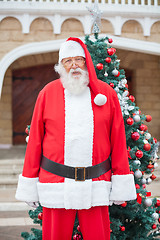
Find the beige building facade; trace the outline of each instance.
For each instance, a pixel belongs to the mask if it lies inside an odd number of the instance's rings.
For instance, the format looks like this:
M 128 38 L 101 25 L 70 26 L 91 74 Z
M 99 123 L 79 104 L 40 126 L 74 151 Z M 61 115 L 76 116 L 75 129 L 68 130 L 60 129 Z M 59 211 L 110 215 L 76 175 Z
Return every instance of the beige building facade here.
M 65 20 L 61 25 L 61 30 L 58 34 L 54 32 L 54 27 L 51 21 L 46 17 L 39 16 L 30 23 L 29 31 L 25 34 L 20 20 L 12 16 L 7 16 L 0 21 L 0 60 L 14 56 L 14 50 L 15 52 L 15 59 L 11 60 L 6 69 L 3 80 L 0 104 L 0 145 L 4 147 L 13 145 L 13 121 L 15 112 L 13 110 L 13 99 L 14 91 L 13 84 L 14 80 L 13 78 L 14 72 L 26 68 L 30 69 L 34 67 L 48 65 L 54 65 L 58 60 L 58 46 L 56 49 L 54 46 L 57 42 L 72 36 L 83 37 L 87 31 L 80 20 L 73 16 Z M 148 124 L 149 132 L 160 141 L 160 54 L 155 51 L 152 52 L 140 50 L 136 50 L 136 48 L 144 42 L 152 47 L 152 43 L 154 44 L 154 48 L 160 46 L 160 19 L 153 23 L 150 29 L 150 34 L 145 37 L 143 26 L 136 20 L 130 19 L 121 26 L 121 32 L 118 37 L 122 40 L 125 39 L 129 41 L 135 39 L 135 50 L 124 46 L 123 48 L 117 44 L 117 55 L 121 62 L 120 67 L 129 72 L 130 92 L 136 97 L 136 105 L 138 105 L 143 114 L 148 114 L 152 116 L 152 121 Z M 36 46 L 43 41 L 43 46 L 47 45 L 52 42 L 53 46 L 53 49 L 36 52 L 29 50 L 29 52 L 16 57 L 16 51 L 20 52 L 20 48 L 24 50 L 30 47 L 33 42 Z M 116 38 L 115 30 L 111 21 L 102 17 L 101 26 L 101 34 L 111 35 Z M 30 97 L 30 95 L 24 91 L 24 96 L 26 93 L 26 102 Z M 156 50 L 160 52 L 160 48 Z M 19 84 L 23 84 L 20 80 Z M 116 40 L 113 41 L 116 45 Z M 17 102 L 21 100 L 18 98 Z

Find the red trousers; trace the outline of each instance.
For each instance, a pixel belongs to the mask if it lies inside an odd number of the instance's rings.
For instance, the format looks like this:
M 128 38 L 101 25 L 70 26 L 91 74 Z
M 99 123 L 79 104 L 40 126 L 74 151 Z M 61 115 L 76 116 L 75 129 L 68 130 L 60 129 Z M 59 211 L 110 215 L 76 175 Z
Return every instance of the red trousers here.
M 76 211 L 78 214 L 78 218 L 81 231 L 84 240 L 110 240 L 110 227 L 109 214 L 108 207 L 106 206 L 100 206 L 96 207 L 93 207 L 89 209 L 80 210 L 76 210 L 70 209 L 71 210 L 61 209 L 55 209 L 43 208 L 43 223 L 42 228 L 43 236 L 43 240 L 71 240 L 72 238 L 72 234 L 76 215 Z

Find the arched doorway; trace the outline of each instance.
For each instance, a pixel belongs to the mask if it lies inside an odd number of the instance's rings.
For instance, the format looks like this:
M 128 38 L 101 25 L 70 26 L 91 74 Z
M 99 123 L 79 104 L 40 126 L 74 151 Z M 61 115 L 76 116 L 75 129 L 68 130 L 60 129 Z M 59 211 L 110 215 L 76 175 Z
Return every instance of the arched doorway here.
M 58 78 L 58 74 L 54 71 L 54 65 L 52 64 L 49 64 L 45 65 L 41 65 L 13 70 L 12 73 L 12 99 L 13 133 L 13 143 L 14 145 L 21 144 L 25 144 L 25 140 L 26 136 L 25 129 L 27 125 L 30 125 L 31 120 L 34 107 L 39 91 L 48 83 Z

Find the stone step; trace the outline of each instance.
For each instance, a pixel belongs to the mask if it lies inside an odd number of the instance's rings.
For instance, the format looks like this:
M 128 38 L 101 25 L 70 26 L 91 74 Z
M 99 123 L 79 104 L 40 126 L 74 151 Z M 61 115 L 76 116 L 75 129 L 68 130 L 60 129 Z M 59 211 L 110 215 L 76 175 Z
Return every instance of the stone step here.
M 13 178 L 8 179 L 10 178 L 0 178 L 0 189 L 12 188 L 16 188 L 18 181 L 18 177 L 11 179 Z
M 22 172 L 22 167 L 17 167 L 19 168 L 15 168 L 11 169 L 12 168 L 4 169 L 0 169 L 0 176 L 7 176 L 8 177 L 12 175 L 16 175 Z
M 19 165 L 23 165 L 24 161 L 24 159 L 0 159 L 0 168 L 2 166 L 6 166 Z

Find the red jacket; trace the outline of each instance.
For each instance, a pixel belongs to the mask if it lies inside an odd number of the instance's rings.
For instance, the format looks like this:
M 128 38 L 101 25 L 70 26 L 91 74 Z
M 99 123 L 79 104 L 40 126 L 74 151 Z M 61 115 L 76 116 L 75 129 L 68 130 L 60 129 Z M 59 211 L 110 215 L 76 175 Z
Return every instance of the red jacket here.
M 99 85 L 101 93 L 107 96 L 107 102 L 102 106 L 97 106 L 93 101 L 95 96 L 88 86 L 85 92 L 79 95 L 73 95 L 63 88 L 60 80 L 55 80 L 45 86 L 38 96 L 33 115 L 28 143 L 26 153 L 23 172 L 19 179 L 16 198 L 23 201 L 39 201 L 43 206 L 52 208 L 81 209 L 86 209 L 92 206 L 107 205 L 113 202 L 126 201 L 131 200 L 136 198 L 136 193 L 133 175 L 130 174 L 126 144 L 124 123 L 119 103 L 116 92 L 106 83 L 99 81 Z M 83 182 L 75 182 L 75 180 L 67 179 L 48 172 L 42 169 L 40 165 L 42 154 L 49 159 L 59 163 L 74 166 L 86 166 L 95 165 L 105 160 L 111 155 L 111 170 L 97 178 Z

